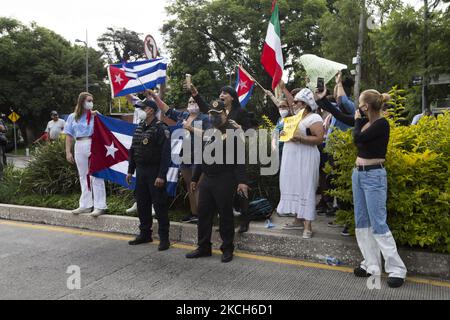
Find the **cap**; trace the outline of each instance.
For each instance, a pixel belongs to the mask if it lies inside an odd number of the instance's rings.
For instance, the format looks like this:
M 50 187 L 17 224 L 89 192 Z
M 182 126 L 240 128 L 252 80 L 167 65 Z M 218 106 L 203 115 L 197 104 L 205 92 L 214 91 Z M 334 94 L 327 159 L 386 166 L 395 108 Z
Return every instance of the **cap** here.
M 147 99 L 143 100 L 140 100 L 136 102 L 135 106 L 139 108 L 144 109 L 147 107 L 154 109 L 154 111 L 157 111 L 158 108 L 156 104 L 153 100 Z
M 315 101 L 314 95 L 310 89 L 306 88 L 304 89 L 303 89 L 295 96 L 294 101 L 301 101 L 307 104 L 312 110 L 312 111 L 316 111 L 318 108 L 318 106 L 316 102 Z
M 220 100 L 216 100 L 212 102 L 211 107 L 211 108 L 208 113 L 214 113 L 218 114 L 222 113 L 226 111 L 226 108 L 224 102 Z
M 54 115 L 58 115 L 58 112 L 56 111 L 52 111 L 50 115 L 53 116 Z

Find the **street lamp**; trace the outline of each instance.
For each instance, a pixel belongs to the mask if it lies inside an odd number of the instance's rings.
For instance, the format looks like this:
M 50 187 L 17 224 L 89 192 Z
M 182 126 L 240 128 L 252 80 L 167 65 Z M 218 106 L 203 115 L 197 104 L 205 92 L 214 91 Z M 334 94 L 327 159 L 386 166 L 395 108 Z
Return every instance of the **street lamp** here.
M 86 48 L 86 85 L 86 92 L 89 92 L 89 78 L 88 80 L 89 72 L 89 66 L 88 49 L 88 32 L 86 29 L 86 41 L 85 41 L 78 39 L 75 40 L 76 43 L 84 43 Z

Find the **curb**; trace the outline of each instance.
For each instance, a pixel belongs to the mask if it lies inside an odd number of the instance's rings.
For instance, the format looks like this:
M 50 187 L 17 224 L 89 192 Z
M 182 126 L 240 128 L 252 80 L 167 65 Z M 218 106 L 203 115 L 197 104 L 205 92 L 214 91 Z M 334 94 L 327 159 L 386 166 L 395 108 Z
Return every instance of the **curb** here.
M 324 262 L 318 257 L 330 255 L 340 260 L 344 265 L 355 266 L 359 264 L 362 259 L 357 243 L 324 238 L 315 238 L 308 240 L 304 240 L 300 237 L 295 235 L 274 233 L 269 231 L 260 230 L 236 235 L 235 244 L 237 250 L 259 254 L 292 258 L 316 262 Z M 45 208 L 28 207 L 0 204 L 0 219 L 17 221 L 56 226 L 84 229 L 93 231 L 117 233 L 134 235 L 139 232 L 139 222 L 138 218 L 106 215 L 95 219 L 86 215 L 74 216 L 69 211 Z M 433 253 L 422 250 L 414 250 L 402 247 L 399 252 L 407 267 L 410 274 L 422 275 L 441 278 L 446 280 L 450 280 L 450 255 Z M 197 226 L 171 222 L 170 237 L 171 241 L 195 245 L 197 241 Z M 217 232 L 213 232 L 212 241 L 216 249 L 220 247 L 220 237 Z M 157 230 L 157 222 L 152 229 Z M 153 232 L 156 239 L 158 232 Z

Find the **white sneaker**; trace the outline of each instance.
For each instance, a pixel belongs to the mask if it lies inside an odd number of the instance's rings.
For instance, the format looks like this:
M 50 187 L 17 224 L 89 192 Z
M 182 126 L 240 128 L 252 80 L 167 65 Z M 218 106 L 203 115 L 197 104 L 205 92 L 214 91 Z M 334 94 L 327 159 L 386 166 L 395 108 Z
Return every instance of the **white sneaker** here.
M 97 209 L 96 209 L 92 212 L 91 217 L 98 217 L 105 214 L 105 210 Z
M 132 207 L 126 210 L 126 213 L 129 214 L 136 213 L 137 211 L 137 203 L 135 202 Z
M 72 211 L 72 214 L 75 215 L 85 214 L 90 213 L 92 212 L 92 208 L 79 208 L 77 209 Z
M 234 217 L 238 217 L 242 215 L 242 213 L 238 211 L 237 212 L 234 208 L 233 211 Z
M 313 235 L 313 232 L 308 230 L 305 230 L 303 234 L 303 239 L 311 239 Z

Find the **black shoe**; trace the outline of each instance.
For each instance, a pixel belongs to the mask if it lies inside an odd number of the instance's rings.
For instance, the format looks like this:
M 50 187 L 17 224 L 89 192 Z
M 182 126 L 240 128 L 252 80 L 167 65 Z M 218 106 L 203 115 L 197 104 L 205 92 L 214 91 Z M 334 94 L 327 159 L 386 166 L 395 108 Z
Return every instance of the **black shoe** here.
M 187 254 L 186 253 L 186 258 L 189 259 L 196 259 L 206 257 L 210 257 L 212 256 L 212 252 L 211 249 L 207 250 L 201 249 L 199 248 L 195 250 Z
M 129 245 L 134 246 L 143 244 L 148 243 L 152 243 L 153 241 L 152 237 L 144 237 L 140 235 L 141 236 L 136 237 L 135 240 L 129 241 Z
M 197 217 L 192 215 L 189 215 L 187 216 L 183 218 L 182 217 L 182 222 L 185 223 L 196 223 L 198 222 L 198 218 Z
M 233 252 L 229 251 L 225 251 L 227 252 L 224 252 L 221 259 L 222 263 L 228 263 L 232 261 L 233 259 Z
M 349 237 L 350 235 L 350 233 L 348 227 L 345 227 L 343 231 L 342 230 L 341 235 L 345 237 Z
M 389 287 L 392 288 L 398 288 L 402 286 L 404 284 L 405 280 L 401 278 L 391 277 L 389 277 L 387 282 Z
M 161 241 L 158 247 L 158 251 L 165 251 L 169 250 L 170 246 L 170 242 L 168 241 Z
M 354 269 L 354 275 L 357 277 L 364 278 L 368 278 L 372 276 L 371 274 L 367 273 L 367 271 L 360 267 Z
M 243 234 L 241 233 L 245 233 L 249 231 L 249 226 L 250 222 L 246 221 L 240 224 L 240 229 L 239 227 L 238 233 Z

